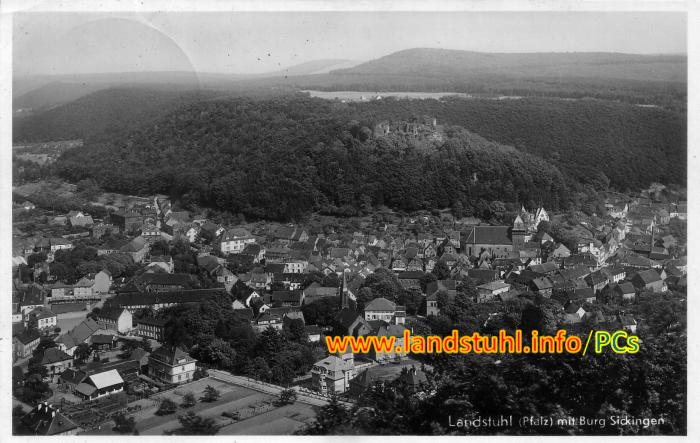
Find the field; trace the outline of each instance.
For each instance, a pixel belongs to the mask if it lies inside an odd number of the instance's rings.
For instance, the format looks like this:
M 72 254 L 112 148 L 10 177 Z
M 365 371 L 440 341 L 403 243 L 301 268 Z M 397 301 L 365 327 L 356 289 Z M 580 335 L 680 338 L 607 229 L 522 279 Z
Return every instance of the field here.
M 218 435 L 286 435 L 294 432 L 315 416 L 314 407 L 299 402 L 278 408 L 271 404 L 275 396 L 259 392 L 210 378 L 205 378 L 134 403 L 140 404 L 143 409 L 131 415 L 136 419 L 136 428 L 140 435 L 162 435 L 166 431 L 180 427 L 177 417 L 188 411 L 192 411 L 204 417 L 213 418 L 221 428 Z M 154 415 L 161 401 L 167 398 L 179 405 L 184 394 L 191 391 L 199 401 L 194 407 L 186 409 L 181 407 L 174 414 L 162 416 Z M 199 399 L 207 385 L 211 385 L 221 393 L 220 400 L 210 403 L 203 403 Z M 111 430 L 112 422 L 108 422 L 99 430 L 88 433 L 94 435 L 119 435 Z M 240 419 L 236 420 L 222 416 L 223 412 L 239 411 Z
M 367 101 L 375 99 L 377 96 L 384 97 L 391 97 L 413 99 L 440 99 L 447 96 L 458 96 L 464 98 L 469 96 L 463 93 L 447 92 L 381 92 L 359 91 L 327 91 L 305 90 L 304 92 L 309 93 L 312 97 L 316 97 L 330 100 L 335 99 L 350 101 Z

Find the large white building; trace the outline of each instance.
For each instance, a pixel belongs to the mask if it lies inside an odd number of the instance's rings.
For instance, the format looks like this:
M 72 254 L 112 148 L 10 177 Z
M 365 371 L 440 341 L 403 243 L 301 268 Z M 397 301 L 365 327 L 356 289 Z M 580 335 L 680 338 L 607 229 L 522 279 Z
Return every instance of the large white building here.
M 319 361 L 314 364 L 311 371 L 312 377 L 312 387 L 317 391 L 324 395 L 330 395 L 344 393 L 350 388 L 350 380 L 356 376 L 353 358 L 353 354 L 345 354 L 342 358 L 335 355 L 329 356 Z
M 255 238 L 250 233 L 250 232 L 243 228 L 234 228 L 226 231 L 221 238 L 221 252 L 224 254 L 240 254 L 246 246 L 255 242 Z

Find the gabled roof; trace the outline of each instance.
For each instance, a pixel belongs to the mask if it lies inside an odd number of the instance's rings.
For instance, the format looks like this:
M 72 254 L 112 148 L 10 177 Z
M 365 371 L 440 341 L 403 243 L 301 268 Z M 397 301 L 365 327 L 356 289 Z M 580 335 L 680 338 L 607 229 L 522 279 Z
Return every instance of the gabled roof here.
M 178 347 L 174 347 L 165 345 L 160 348 L 152 353 L 150 357 L 161 362 L 163 362 L 172 366 L 177 364 L 178 360 L 182 359 L 186 359 L 188 362 L 195 361 L 191 356 Z
M 21 418 L 22 425 L 31 431 L 34 435 L 43 436 L 49 436 L 58 435 L 78 428 L 78 425 L 68 418 L 62 413 L 45 402 L 38 405 Z
M 475 226 L 465 233 L 465 243 L 470 244 L 506 245 L 512 244 L 512 240 L 510 237 L 510 232 L 511 228 L 508 226 Z
M 352 364 L 334 355 L 331 355 L 315 363 L 314 366 L 319 366 L 325 368 L 328 373 L 333 376 L 337 378 L 344 377 L 344 372 L 347 371 L 352 370 L 353 368 Z
M 107 371 L 91 375 L 88 378 L 94 386 L 98 389 L 100 389 L 116 385 L 120 383 L 124 383 L 124 381 L 116 369 L 112 369 Z
M 637 272 L 633 278 L 642 281 L 645 285 L 661 280 L 661 279 L 657 271 L 653 269 L 648 269 L 641 271 Z
M 66 361 L 68 360 L 72 360 L 72 357 L 59 349 L 55 347 L 49 348 L 44 351 L 41 362 L 42 365 L 51 364 L 58 362 Z
M 396 309 L 396 304 L 385 298 L 381 297 L 374 299 L 369 303 L 365 306 L 365 312 L 370 311 L 387 311 L 394 312 Z
M 115 321 L 117 321 L 122 314 L 126 310 L 123 308 L 115 307 L 106 307 L 101 309 L 98 315 L 98 319 L 105 319 Z

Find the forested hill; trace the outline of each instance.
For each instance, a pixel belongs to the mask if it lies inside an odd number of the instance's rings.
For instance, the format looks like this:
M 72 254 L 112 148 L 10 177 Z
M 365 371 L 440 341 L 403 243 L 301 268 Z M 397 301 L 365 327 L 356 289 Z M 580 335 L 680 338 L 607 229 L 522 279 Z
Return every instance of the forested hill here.
M 458 128 L 446 128 L 442 141 L 399 135 L 374 137 L 370 128 L 375 124 L 354 107 L 302 96 L 262 100 L 242 98 L 199 102 L 180 109 L 139 130 L 99 143 L 90 143 L 65 153 L 57 163 L 57 171 L 71 182 L 93 177 L 104 189 L 136 194 L 160 192 L 181 196 L 185 203 L 194 202 L 258 217 L 277 219 L 300 218 L 315 210 L 349 214 L 381 204 L 407 210 L 453 206 L 458 202 L 465 207 L 484 205 L 491 201 L 518 202 L 537 201 L 552 209 L 568 204 L 569 192 L 565 178 L 555 166 L 535 156 L 494 143 Z
M 589 183 L 599 188 L 602 182 L 609 180 L 611 186 L 619 190 L 645 188 L 652 182 L 686 184 L 687 126 L 685 113 L 600 100 L 575 100 L 543 99 L 499 100 L 446 98 L 442 100 L 396 100 L 390 99 L 354 104 L 361 113 L 375 120 L 396 118 L 401 119 L 425 115 L 437 118 L 438 122 L 461 126 L 490 140 L 514 146 L 520 150 L 534 154 L 556 165 L 577 183 Z
M 13 120 L 13 143 L 87 138 L 109 139 L 124 130 L 133 128 L 141 124 L 153 121 L 185 104 L 216 96 L 214 91 L 197 91 L 159 90 L 147 88 L 114 88 L 95 92 L 71 102 L 32 116 Z
M 332 74 L 375 75 L 409 75 L 441 77 L 463 77 L 475 75 L 501 75 L 509 77 L 545 77 L 612 78 L 630 80 L 675 82 L 685 83 L 687 79 L 687 57 L 683 55 L 645 55 L 613 53 L 490 53 L 432 48 L 417 48 L 399 51 L 377 59 L 346 69 L 331 71 Z

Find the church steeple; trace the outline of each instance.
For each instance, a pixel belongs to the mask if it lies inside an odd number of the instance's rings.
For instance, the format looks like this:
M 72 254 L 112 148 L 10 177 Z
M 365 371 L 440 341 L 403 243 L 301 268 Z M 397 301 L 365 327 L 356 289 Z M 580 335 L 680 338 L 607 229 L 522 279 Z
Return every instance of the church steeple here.
M 340 308 L 343 309 L 349 308 L 348 291 L 347 286 L 346 273 L 344 270 L 341 283 L 340 300 Z

